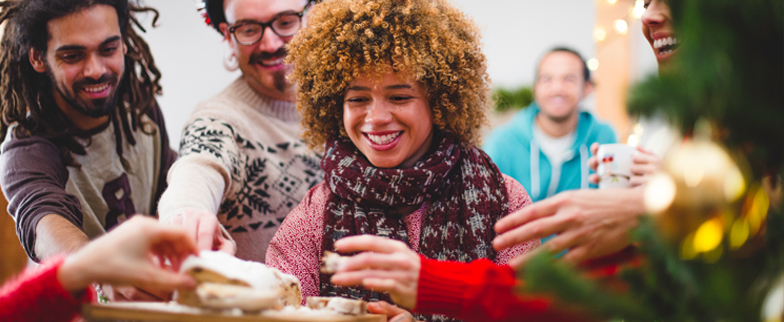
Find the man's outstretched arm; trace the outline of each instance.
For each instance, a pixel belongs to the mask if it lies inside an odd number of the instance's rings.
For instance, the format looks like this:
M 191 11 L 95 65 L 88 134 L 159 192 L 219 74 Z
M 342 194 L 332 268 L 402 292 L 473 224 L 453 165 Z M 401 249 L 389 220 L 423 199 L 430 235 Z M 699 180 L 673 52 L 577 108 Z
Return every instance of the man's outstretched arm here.
M 50 214 L 41 218 L 36 227 L 35 253 L 40 260 L 45 260 L 59 254 L 67 254 L 74 253 L 83 246 L 88 243 L 89 239 L 83 231 L 61 216 L 56 214 Z

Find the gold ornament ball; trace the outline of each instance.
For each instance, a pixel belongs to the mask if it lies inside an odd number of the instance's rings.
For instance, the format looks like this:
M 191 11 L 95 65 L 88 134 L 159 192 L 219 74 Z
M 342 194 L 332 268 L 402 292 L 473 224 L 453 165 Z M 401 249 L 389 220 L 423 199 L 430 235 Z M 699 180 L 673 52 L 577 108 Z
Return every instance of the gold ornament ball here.
M 661 231 L 668 239 L 679 242 L 688 237 L 700 237 L 701 248 L 715 247 L 721 241 L 726 219 L 727 210 L 745 191 L 745 183 L 741 171 L 725 149 L 708 140 L 690 140 L 670 152 L 664 162 L 662 170 L 651 179 L 645 190 L 645 202 L 647 210 L 654 215 Z

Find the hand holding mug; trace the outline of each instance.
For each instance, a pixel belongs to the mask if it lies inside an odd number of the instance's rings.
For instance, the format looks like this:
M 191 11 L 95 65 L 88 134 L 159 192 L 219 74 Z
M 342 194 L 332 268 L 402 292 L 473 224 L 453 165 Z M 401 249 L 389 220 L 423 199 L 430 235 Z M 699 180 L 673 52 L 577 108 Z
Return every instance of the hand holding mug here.
M 622 188 L 635 187 L 644 184 L 652 174 L 659 170 L 661 159 L 651 152 L 641 147 L 634 147 L 623 144 L 609 144 L 601 145 L 594 143 L 591 147 L 591 151 L 593 155 L 588 161 L 588 166 L 597 173 L 590 176 L 589 181 L 595 184 L 599 184 L 599 188 Z

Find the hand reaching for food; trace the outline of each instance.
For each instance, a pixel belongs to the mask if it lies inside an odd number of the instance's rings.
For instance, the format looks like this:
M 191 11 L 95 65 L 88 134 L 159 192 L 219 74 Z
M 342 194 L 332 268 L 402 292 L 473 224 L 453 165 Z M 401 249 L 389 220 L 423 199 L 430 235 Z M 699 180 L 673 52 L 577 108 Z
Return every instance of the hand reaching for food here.
M 166 292 L 179 288 L 193 287 L 196 283 L 189 277 L 177 273 L 180 264 L 190 255 L 196 253 L 196 246 L 193 240 L 180 228 L 160 225 L 156 220 L 139 215 L 133 217 L 109 233 L 87 245 L 67 258 L 58 272 L 58 276 L 65 289 L 74 292 L 82 290 L 93 282 L 117 285 L 132 285 L 150 291 Z M 173 267 L 161 265 L 168 260 Z
M 196 240 L 199 250 L 219 250 L 234 255 L 236 252 L 236 245 L 222 229 L 216 215 L 208 211 L 190 210 L 190 209 L 182 212 L 171 218 L 168 223 L 172 225 L 182 227 Z
M 337 250 L 344 253 L 362 253 L 343 259 L 336 259 L 333 255 L 323 267 L 334 267 L 336 273 L 330 278 L 333 284 L 344 286 L 360 285 L 370 290 L 388 293 L 396 304 L 409 309 L 414 309 L 416 304 L 419 273 L 421 268 L 419 255 L 402 242 L 381 237 L 368 235 L 346 237 L 334 243 Z

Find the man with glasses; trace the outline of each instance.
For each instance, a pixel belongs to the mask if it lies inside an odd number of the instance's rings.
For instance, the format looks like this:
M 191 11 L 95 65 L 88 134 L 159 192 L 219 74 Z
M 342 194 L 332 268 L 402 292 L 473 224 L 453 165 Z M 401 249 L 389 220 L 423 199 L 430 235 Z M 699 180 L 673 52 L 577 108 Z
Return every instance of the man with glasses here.
M 263 262 L 268 244 L 285 217 L 304 197 L 309 189 L 323 179 L 319 156 L 313 153 L 301 139 L 300 117 L 296 109 L 294 85 L 285 78 L 290 66 L 284 63 L 286 52 L 285 46 L 306 21 L 307 12 L 314 3 L 306 0 L 204 0 L 207 22 L 223 35 L 228 48 L 224 63 L 227 69 L 241 69 L 242 75 L 222 92 L 198 105 L 184 127 L 178 161 L 171 168 L 168 178 L 169 187 L 162 196 L 158 209 L 161 222 L 185 227 L 196 239 L 200 249 L 222 250 L 235 253 L 239 258 Z

